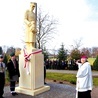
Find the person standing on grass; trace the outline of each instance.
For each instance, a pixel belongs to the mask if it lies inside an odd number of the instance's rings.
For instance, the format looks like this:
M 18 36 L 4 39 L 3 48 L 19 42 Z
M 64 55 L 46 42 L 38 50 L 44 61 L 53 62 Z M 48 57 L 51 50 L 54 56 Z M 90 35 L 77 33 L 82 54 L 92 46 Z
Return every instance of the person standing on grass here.
M 3 61 L 3 55 L 0 55 L 0 98 L 5 98 L 3 97 L 4 91 L 5 79 L 5 69 L 6 71 L 5 63 Z
M 87 61 L 87 57 L 86 56 L 82 56 L 81 58 L 81 62 L 78 62 L 77 60 L 76 64 L 78 64 L 78 69 L 79 67 L 76 77 L 77 77 L 76 90 L 77 94 L 76 92 L 76 98 L 91 98 L 91 92 L 93 87 L 92 76 L 91 66 L 89 62 Z

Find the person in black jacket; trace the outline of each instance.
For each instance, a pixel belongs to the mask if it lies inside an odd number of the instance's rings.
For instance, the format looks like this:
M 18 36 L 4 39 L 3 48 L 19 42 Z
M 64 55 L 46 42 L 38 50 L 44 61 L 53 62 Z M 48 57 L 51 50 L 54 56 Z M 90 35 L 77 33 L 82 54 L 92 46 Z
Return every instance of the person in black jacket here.
M 0 98 L 5 98 L 3 97 L 4 91 L 5 79 L 5 73 L 6 67 L 4 62 L 3 61 L 4 57 L 3 59 L 3 55 L 0 55 Z
M 19 65 L 17 60 L 16 59 L 15 53 L 12 53 L 10 54 L 11 58 L 7 64 L 8 74 L 9 72 L 10 84 L 10 89 L 11 93 L 13 96 L 18 95 L 15 91 L 15 88 L 16 80 L 17 82 L 20 76 L 19 69 Z

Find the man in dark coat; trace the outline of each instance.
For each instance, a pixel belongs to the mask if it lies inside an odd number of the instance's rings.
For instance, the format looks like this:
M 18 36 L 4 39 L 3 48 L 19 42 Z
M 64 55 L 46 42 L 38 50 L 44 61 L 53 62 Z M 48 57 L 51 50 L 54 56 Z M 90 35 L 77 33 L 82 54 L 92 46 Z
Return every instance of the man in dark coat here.
M 0 55 L 0 98 L 5 98 L 3 97 L 4 91 L 5 79 L 5 73 L 6 67 L 4 62 L 2 61 L 4 60 L 3 55 Z
M 17 60 L 16 59 L 15 53 L 12 53 L 10 54 L 11 58 L 7 64 L 7 68 L 9 73 L 10 83 L 10 89 L 11 93 L 13 96 L 18 95 L 15 91 L 15 88 L 16 80 L 17 82 L 20 76 L 19 69 L 19 65 Z

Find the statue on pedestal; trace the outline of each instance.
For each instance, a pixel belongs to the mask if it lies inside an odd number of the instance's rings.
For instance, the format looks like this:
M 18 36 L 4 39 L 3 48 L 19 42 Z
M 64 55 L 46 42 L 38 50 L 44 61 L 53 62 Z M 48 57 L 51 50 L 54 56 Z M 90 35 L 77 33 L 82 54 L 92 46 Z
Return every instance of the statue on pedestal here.
M 36 3 L 32 2 L 30 4 L 30 9 L 26 10 L 24 18 L 25 26 L 26 24 L 25 37 L 25 41 L 27 50 L 30 49 L 35 49 L 36 35 L 37 31 L 36 24 L 36 17 L 37 17 L 35 13 L 33 12 L 36 6 Z
M 48 90 L 50 90 L 50 86 L 48 86 L 44 85 L 44 66 L 43 68 L 44 62 L 44 54 L 43 56 L 42 51 L 41 49 L 37 49 L 35 48 L 36 36 L 37 31 L 36 26 L 36 13 L 35 13 L 33 12 L 37 4 L 32 2 L 30 4 L 30 9 L 25 12 L 25 20 L 24 20 L 26 25 L 25 40 L 26 45 L 26 49 L 22 50 L 20 55 L 19 56 L 19 65 L 20 75 L 21 77 L 19 79 L 19 85 L 16 89 L 15 87 L 15 91 L 21 93 L 34 96 L 38 94 L 42 93 Z M 26 71 L 23 69 L 26 68 Z M 36 10 L 34 11 L 36 12 Z

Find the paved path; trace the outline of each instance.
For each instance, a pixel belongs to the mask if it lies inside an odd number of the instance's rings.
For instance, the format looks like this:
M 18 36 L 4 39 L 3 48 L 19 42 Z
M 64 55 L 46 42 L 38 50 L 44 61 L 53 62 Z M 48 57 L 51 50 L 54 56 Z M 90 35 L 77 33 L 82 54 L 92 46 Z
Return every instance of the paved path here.
M 52 82 L 53 83 L 49 82 L 51 83 L 46 84 L 49 85 L 51 89 L 48 91 L 40 94 L 36 96 L 30 96 L 22 94 L 19 94 L 15 96 L 15 98 L 75 98 L 75 87 L 73 86 L 61 84 L 54 83 Z M 9 90 L 9 86 L 5 87 L 5 92 L 4 97 L 7 98 L 14 98 L 14 96 L 11 95 Z
M 5 92 L 4 97 L 7 98 L 75 98 L 75 92 L 76 94 L 75 90 L 75 86 L 73 86 L 66 84 L 60 84 L 52 82 L 48 81 L 50 82 L 47 82 L 47 85 L 49 85 L 51 89 L 48 91 L 40 94 L 36 96 L 31 96 L 23 94 L 19 94 L 15 96 L 13 96 L 11 95 L 9 90 L 9 86 L 6 86 L 4 90 L 5 90 Z M 93 89 L 92 92 L 92 98 L 98 98 L 98 93 L 97 95 L 98 91 L 98 87 L 97 87 Z
M 36 96 L 31 96 L 23 94 L 19 94 L 15 96 L 12 96 L 10 93 L 9 86 L 5 86 L 4 91 L 5 91 L 4 96 L 6 98 L 75 98 L 75 92 L 76 94 L 75 89 L 75 85 L 71 86 L 73 85 L 63 84 L 59 84 L 52 81 L 51 83 L 51 81 L 47 81 L 47 85 L 49 85 L 51 89 L 48 91 L 40 94 Z M 50 70 L 52 71 L 48 70 L 46 71 L 49 72 L 58 72 L 62 73 L 60 72 L 65 73 L 72 73 L 76 74 L 77 71 L 72 71 L 64 70 L 60 71 L 62 70 Z M 98 93 L 97 95 L 98 91 L 98 87 L 94 87 L 94 89 L 92 91 L 92 98 L 98 98 Z M 98 72 L 93 72 L 93 76 L 94 75 L 98 76 Z

